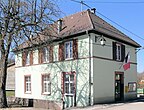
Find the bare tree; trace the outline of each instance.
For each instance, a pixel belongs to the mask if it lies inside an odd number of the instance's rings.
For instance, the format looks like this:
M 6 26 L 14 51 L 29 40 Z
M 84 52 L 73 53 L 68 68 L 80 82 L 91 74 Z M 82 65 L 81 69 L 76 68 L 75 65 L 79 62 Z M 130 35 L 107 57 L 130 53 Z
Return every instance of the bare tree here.
M 0 0 L 0 56 L 1 64 L 0 83 L 0 108 L 8 107 L 7 106 L 6 93 L 5 89 L 6 85 L 7 69 L 8 59 L 10 52 L 13 48 L 15 48 L 24 41 L 26 40 L 30 40 L 29 36 L 32 34 L 43 31 L 48 25 L 49 23 L 50 25 L 53 20 L 51 19 L 54 18 L 58 16 L 57 6 L 55 4 L 53 0 Z

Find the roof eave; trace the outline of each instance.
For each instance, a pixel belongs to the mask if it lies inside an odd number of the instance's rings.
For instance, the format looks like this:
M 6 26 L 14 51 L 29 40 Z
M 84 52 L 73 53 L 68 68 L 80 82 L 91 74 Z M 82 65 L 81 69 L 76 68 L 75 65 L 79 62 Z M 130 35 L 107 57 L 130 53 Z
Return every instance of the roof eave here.
M 132 46 L 136 48 L 140 48 L 142 46 L 136 42 L 134 43 L 136 44 L 131 43 L 121 39 L 115 37 L 104 33 L 100 32 L 95 29 L 88 30 L 90 31 L 88 32 L 93 33 L 102 34 L 106 36 L 106 37 L 112 39 L 117 40 L 124 43 Z

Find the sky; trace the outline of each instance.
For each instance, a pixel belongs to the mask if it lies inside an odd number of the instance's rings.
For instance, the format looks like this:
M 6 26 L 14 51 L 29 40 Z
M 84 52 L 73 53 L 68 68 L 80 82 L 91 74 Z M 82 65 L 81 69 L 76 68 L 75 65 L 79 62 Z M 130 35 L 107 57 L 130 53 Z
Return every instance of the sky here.
M 120 27 L 114 23 L 105 18 L 97 13 L 96 14 L 115 27 L 127 35 L 138 43 L 143 47 L 144 47 L 144 0 L 105 0 L 84 0 L 84 3 L 93 8 L 96 8 L 96 11 L 100 13 L 118 24 L 123 27 L 123 28 Z M 57 3 L 59 7 L 62 12 L 61 17 L 67 16 L 73 14 L 82 10 L 86 10 L 89 9 L 89 8 L 83 5 L 81 9 L 81 4 L 73 1 L 82 1 L 80 0 L 58 0 Z M 141 50 L 137 52 L 137 64 L 138 62 L 137 68 L 137 72 L 139 73 L 144 72 L 144 49 L 141 49 Z M 127 29 L 128 31 L 124 30 Z M 126 29 L 123 29 L 124 27 Z M 115 3 L 116 2 L 118 3 Z M 129 31 L 131 32 L 128 32 Z

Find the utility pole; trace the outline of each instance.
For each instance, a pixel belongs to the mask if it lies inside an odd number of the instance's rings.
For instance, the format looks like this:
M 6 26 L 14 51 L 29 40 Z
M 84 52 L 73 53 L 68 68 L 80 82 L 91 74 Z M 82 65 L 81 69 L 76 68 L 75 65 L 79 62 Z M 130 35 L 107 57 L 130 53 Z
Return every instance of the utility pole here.
M 81 11 L 83 11 L 83 5 L 91 9 L 91 7 L 85 3 L 84 2 L 83 0 L 80 1 L 76 0 L 70 0 L 77 3 L 80 3 L 81 5 Z
M 84 1 L 81 0 L 80 2 L 81 4 L 81 11 L 83 11 L 83 7 Z

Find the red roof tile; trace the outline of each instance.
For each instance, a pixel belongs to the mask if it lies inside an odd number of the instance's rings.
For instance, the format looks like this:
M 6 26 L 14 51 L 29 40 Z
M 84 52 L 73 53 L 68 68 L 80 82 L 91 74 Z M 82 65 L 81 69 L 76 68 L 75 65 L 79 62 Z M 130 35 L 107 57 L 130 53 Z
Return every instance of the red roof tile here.
M 81 12 L 62 18 L 61 21 L 62 19 L 62 27 L 60 32 L 58 33 L 57 25 L 57 21 L 53 24 L 48 26 L 51 28 L 45 30 L 43 33 L 47 34 L 47 36 L 40 35 L 37 39 L 36 37 L 34 42 L 37 44 L 39 41 L 43 41 L 43 42 L 51 38 L 52 39 L 56 39 L 60 37 L 67 37 L 76 34 L 84 32 L 88 30 L 93 30 L 100 33 L 110 36 L 111 36 L 111 38 L 119 39 L 120 40 L 132 45 L 136 47 L 140 47 L 140 45 L 136 42 L 123 33 L 121 32 L 117 29 L 102 19 L 96 15 L 92 13 L 89 10 Z M 19 47 L 22 48 L 26 48 L 28 45 L 29 47 L 28 42 L 24 42 L 27 44 L 23 44 Z

